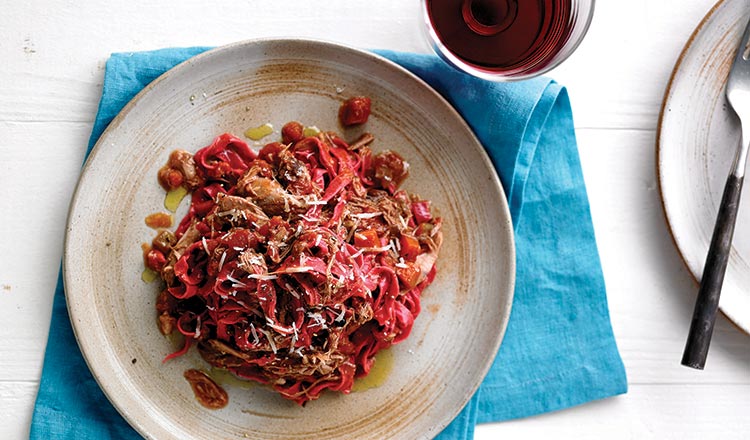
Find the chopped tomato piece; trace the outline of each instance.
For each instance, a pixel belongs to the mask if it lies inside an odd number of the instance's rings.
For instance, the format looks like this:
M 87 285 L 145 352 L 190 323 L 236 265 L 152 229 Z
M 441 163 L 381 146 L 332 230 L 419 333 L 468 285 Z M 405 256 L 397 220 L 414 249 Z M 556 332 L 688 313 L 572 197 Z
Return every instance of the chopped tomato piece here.
M 148 268 L 158 272 L 160 272 L 163 268 L 166 263 L 166 259 L 163 253 L 157 250 L 153 249 L 148 252 L 146 259 L 146 264 Z
M 356 247 L 362 248 L 366 248 L 377 247 L 381 244 L 379 236 L 375 230 L 370 229 L 365 231 L 355 232 L 354 237 L 354 243 Z
M 160 169 L 157 175 L 158 180 L 162 187 L 167 191 L 172 190 L 181 186 L 184 181 L 184 177 L 182 173 L 178 170 L 166 165 Z
M 284 145 L 277 142 L 273 142 L 268 144 L 267 144 L 259 151 L 258 158 L 266 161 L 271 164 L 277 164 L 279 160 L 278 157 L 279 153 L 284 149 Z
M 152 228 L 167 228 L 172 226 L 172 216 L 169 214 L 161 212 L 149 214 L 145 219 L 145 224 Z
M 417 224 L 421 224 L 430 221 L 432 218 L 429 201 L 421 201 L 412 203 L 411 208 L 415 220 Z
M 414 263 L 407 262 L 405 263 L 399 263 L 396 267 L 395 271 L 402 285 L 404 290 L 409 290 L 415 287 L 418 283 L 421 273 L 420 268 Z
M 370 114 L 371 100 L 367 97 L 352 97 L 345 101 L 341 106 L 339 110 L 339 118 L 342 125 L 347 126 L 358 125 L 367 122 Z
M 174 169 L 170 169 L 167 175 L 166 179 L 170 189 L 174 189 L 182 185 L 184 178 L 180 171 Z
M 300 122 L 292 121 L 287 123 L 283 126 L 281 132 L 283 144 L 287 144 L 299 141 L 304 137 L 303 130 L 304 132 L 304 128 Z
M 419 242 L 415 237 L 407 234 L 402 234 L 399 238 L 400 250 L 400 254 L 405 260 L 410 261 L 414 261 L 419 254 L 421 249 Z

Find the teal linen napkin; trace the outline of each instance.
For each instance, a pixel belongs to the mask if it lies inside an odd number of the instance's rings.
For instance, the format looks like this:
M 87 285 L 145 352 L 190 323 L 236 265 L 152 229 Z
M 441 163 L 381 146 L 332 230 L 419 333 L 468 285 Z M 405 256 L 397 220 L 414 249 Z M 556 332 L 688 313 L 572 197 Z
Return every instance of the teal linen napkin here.
M 535 415 L 627 392 L 626 375 L 611 331 L 604 283 L 575 138 L 571 108 L 566 90 L 545 77 L 516 83 L 492 83 L 460 73 L 433 56 L 377 51 L 421 77 L 441 94 L 462 114 L 486 149 L 504 186 L 513 219 L 517 252 L 517 273 L 513 309 L 505 338 L 493 366 L 473 398 L 455 420 L 437 438 L 442 439 L 472 439 L 475 424 Z M 61 277 L 55 293 L 51 326 L 42 376 L 31 425 L 31 439 L 128 439 L 140 437 L 113 408 L 89 372 L 76 344 L 67 313 Z M 135 94 L 169 68 L 209 48 L 204 47 L 113 54 L 107 63 L 103 91 L 87 154 L 110 121 Z

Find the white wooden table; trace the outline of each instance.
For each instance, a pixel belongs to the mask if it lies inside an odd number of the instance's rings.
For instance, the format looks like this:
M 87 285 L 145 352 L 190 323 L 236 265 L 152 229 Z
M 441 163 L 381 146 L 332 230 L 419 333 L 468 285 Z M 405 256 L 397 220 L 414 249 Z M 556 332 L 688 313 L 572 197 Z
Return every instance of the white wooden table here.
M 576 53 L 550 75 L 569 88 L 575 115 L 578 140 L 607 287 L 613 328 L 629 376 L 629 394 L 548 415 L 478 427 L 476 439 L 555 436 L 565 438 L 749 438 L 750 429 L 750 338 L 721 317 L 718 322 L 706 371 L 697 372 L 678 365 L 697 289 L 672 242 L 661 208 L 655 169 L 655 137 L 661 100 L 671 71 L 683 45 L 715 0 L 600 0 L 589 35 Z M 32 0 L 25 2 L 6 2 L 0 9 L 0 345 L 0 439 L 26 439 L 44 356 L 53 294 L 61 256 L 65 218 L 100 97 L 105 60 L 110 52 L 154 49 L 168 46 L 217 45 L 256 37 L 299 36 L 321 38 L 361 47 L 426 52 L 417 0 L 329 1 L 227 0 L 208 7 L 210 2 L 191 0 L 157 2 L 132 0 L 108 6 L 73 0 Z

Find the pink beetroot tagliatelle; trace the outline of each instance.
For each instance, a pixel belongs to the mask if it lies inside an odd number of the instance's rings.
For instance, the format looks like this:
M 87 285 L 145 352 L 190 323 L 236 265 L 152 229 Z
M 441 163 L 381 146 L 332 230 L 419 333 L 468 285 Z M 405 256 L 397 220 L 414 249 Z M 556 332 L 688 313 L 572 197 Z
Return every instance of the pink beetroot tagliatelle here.
M 166 335 L 177 330 L 184 338 L 183 348 L 167 356 L 165 361 L 186 353 L 193 345 L 211 366 L 227 370 L 237 376 L 269 385 L 284 397 L 301 404 L 318 398 L 325 389 L 349 393 L 355 378 L 369 374 L 376 352 L 406 339 L 420 310 L 420 294 L 435 278 L 435 264 L 442 239 L 440 218 L 432 216 L 430 202 L 398 188 L 408 175 L 409 164 L 393 150 L 374 154 L 369 147 L 375 137 L 366 133 L 350 144 L 331 131 L 304 138 L 299 122 L 287 123 L 282 142 L 268 143 L 256 154 L 243 140 L 225 133 L 193 155 L 177 149 L 159 173 L 159 181 L 169 191 L 182 186 L 193 195 L 189 210 L 174 232 L 160 230 L 146 258 L 147 265 L 158 273 L 166 285 L 156 303 L 160 331 Z

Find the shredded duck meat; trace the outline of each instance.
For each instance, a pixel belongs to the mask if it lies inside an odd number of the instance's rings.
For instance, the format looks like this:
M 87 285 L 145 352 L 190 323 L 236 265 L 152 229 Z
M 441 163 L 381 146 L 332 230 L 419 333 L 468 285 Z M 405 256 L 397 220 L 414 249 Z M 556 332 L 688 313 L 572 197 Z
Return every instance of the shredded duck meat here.
M 162 254 L 160 267 L 154 267 L 166 284 L 157 301 L 158 326 L 164 334 L 177 331 L 185 337 L 183 348 L 165 357 L 165 361 L 184 354 L 193 345 L 210 365 L 228 370 L 239 377 L 270 385 L 284 397 L 301 404 L 318 398 L 325 389 L 350 393 L 354 379 L 368 374 L 378 351 L 406 339 L 420 310 L 420 294 L 435 278 L 435 263 L 442 241 L 441 220 L 431 214 L 429 202 L 398 188 L 408 174 L 408 164 L 392 150 L 373 154 L 369 147 L 374 138 L 370 133 L 356 140 L 353 147 L 333 132 L 323 132 L 311 137 L 285 135 L 288 144 L 269 143 L 256 154 L 243 140 L 224 133 L 194 155 L 178 150 L 160 173 L 160 181 L 180 182 L 193 194 L 189 210 L 174 233 L 159 233 L 152 251 Z

